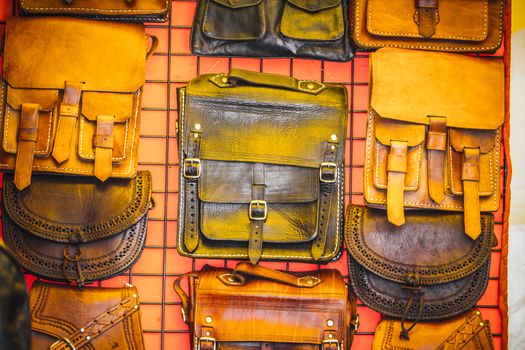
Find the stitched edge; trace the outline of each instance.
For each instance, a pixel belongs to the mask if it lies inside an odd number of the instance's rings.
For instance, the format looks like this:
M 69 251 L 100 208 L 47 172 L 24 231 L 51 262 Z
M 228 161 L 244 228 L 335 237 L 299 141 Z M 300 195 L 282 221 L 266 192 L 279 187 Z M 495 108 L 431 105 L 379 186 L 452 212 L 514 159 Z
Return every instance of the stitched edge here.
M 166 11 L 169 7 L 169 2 L 172 0 L 166 0 L 165 4 L 165 8 L 160 10 L 136 9 L 110 9 L 104 10 L 96 8 L 80 8 L 82 7 L 75 8 L 53 7 L 29 7 L 25 5 L 25 0 L 20 0 L 20 6 L 25 10 L 49 10 L 72 11 L 76 11 L 80 10 L 91 11 L 99 11 L 111 13 L 160 13 Z

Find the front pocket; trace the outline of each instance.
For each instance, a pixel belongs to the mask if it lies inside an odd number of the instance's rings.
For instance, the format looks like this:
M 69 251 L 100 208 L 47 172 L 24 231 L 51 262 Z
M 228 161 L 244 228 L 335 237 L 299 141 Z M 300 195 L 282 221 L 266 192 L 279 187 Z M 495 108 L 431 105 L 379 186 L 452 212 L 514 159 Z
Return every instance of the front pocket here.
M 205 35 L 213 39 L 226 40 L 252 40 L 260 38 L 264 35 L 266 29 L 264 15 L 264 8 L 262 4 L 262 0 L 207 0 L 202 30 Z
M 281 34 L 292 39 L 316 41 L 332 41 L 341 39 L 344 35 L 345 29 L 342 0 L 286 0 L 280 25 L 280 30 Z

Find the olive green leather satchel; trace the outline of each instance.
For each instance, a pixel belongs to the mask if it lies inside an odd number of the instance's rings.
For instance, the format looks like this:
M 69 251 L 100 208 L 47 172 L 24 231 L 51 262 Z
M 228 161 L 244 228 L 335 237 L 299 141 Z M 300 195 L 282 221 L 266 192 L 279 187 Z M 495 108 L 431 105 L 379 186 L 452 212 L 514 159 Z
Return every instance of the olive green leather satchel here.
M 302 81 L 286 76 L 259 73 L 233 69 L 227 74 L 202 75 L 189 82 L 187 87 L 179 89 L 179 132 L 180 170 L 179 225 L 178 249 L 182 255 L 200 258 L 213 258 L 250 259 L 254 264 L 261 259 L 315 262 L 327 262 L 339 256 L 341 244 L 344 197 L 344 148 L 347 119 L 347 101 L 346 90 L 343 86 L 326 84 L 314 81 Z

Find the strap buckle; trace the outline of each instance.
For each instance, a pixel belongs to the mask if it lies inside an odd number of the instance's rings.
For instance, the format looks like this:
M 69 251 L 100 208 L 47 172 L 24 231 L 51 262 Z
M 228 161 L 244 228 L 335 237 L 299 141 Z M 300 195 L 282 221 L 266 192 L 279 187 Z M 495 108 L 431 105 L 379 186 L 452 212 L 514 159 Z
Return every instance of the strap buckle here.
M 329 348 L 332 348 L 332 344 L 336 344 L 336 349 L 339 350 L 340 350 L 340 345 L 338 340 L 334 339 L 326 339 L 322 341 L 322 350 L 325 350 Z M 327 345 L 328 344 L 330 345 Z
M 336 182 L 337 178 L 337 166 L 335 163 L 331 162 L 322 162 L 320 168 L 320 172 L 319 177 L 321 182 L 324 183 L 332 183 Z
M 197 179 L 200 177 L 201 173 L 201 163 L 200 159 L 196 158 L 186 158 L 185 160 L 184 158 L 184 163 L 183 174 L 186 179 Z
M 251 220 L 255 220 L 260 221 L 266 220 L 267 216 L 267 205 L 266 201 L 262 200 L 251 200 L 249 206 L 249 217 Z
M 197 344 L 197 350 L 201 350 L 201 342 L 205 341 L 207 342 L 211 342 L 213 345 L 212 349 L 215 350 L 217 350 L 217 343 L 215 338 L 211 337 L 200 337 Z
M 360 323 L 360 318 L 359 314 L 356 314 L 354 319 L 351 322 L 351 326 L 352 326 L 354 331 L 357 331 L 359 327 Z

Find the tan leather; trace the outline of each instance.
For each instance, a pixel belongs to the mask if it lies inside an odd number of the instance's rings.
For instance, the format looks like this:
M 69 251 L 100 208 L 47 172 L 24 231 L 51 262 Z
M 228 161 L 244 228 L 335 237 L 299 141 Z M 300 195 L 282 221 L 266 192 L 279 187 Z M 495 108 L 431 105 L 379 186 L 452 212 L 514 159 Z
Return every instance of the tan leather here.
M 1 87 L 1 103 L 3 107 L 0 117 L 0 133 L 2 140 L 0 151 L 0 169 L 12 170 L 16 168 L 15 161 L 19 152 L 17 136 L 22 114 L 21 105 L 30 103 L 38 105 L 38 129 L 34 146 L 34 158 L 31 162 L 27 152 L 22 152 L 24 160 L 20 165 L 28 177 L 31 171 L 90 176 L 96 175 L 95 163 L 99 163 L 98 172 L 101 179 L 109 177 L 131 178 L 135 176 L 137 163 L 142 89 L 145 80 L 146 42 L 143 24 L 115 23 L 69 18 L 38 17 L 32 18 L 15 17 L 7 24 L 5 41 L 3 75 Z M 114 116 L 113 147 L 95 145 L 98 116 Z M 100 162 L 95 154 L 98 148 L 103 148 Z M 34 41 L 45 45 L 33 45 Z M 22 145 L 22 151 L 29 146 Z M 26 179 L 22 185 L 29 184 Z
M 503 28 L 504 0 L 468 0 L 464 1 L 450 0 L 353 0 L 354 15 L 353 30 L 353 36 L 357 45 L 365 49 L 376 49 L 382 47 L 392 47 L 444 51 L 473 52 L 494 52 L 502 43 Z
M 367 131 L 364 188 L 365 201 L 371 206 L 386 208 L 391 222 L 398 225 L 403 223 L 402 208 L 420 208 L 459 211 L 465 211 L 465 232 L 474 239 L 480 234 L 480 212 L 498 211 L 500 199 L 500 174 L 499 170 L 501 131 L 504 116 L 503 67 L 501 60 L 462 56 L 446 53 L 437 53 L 388 48 L 383 48 L 371 55 L 370 108 Z M 391 171 L 392 153 L 400 154 L 398 148 L 402 142 L 406 142 L 406 172 Z M 472 154 L 473 150 L 478 150 L 478 156 Z
M 18 139 L 18 152 L 16 157 L 15 176 L 14 182 L 18 189 L 21 190 L 29 186 L 31 179 L 31 164 L 33 163 L 36 141 L 37 141 L 38 127 L 38 119 L 39 105 L 32 103 L 25 103 L 21 105 L 20 124 L 18 130 L 17 141 Z

